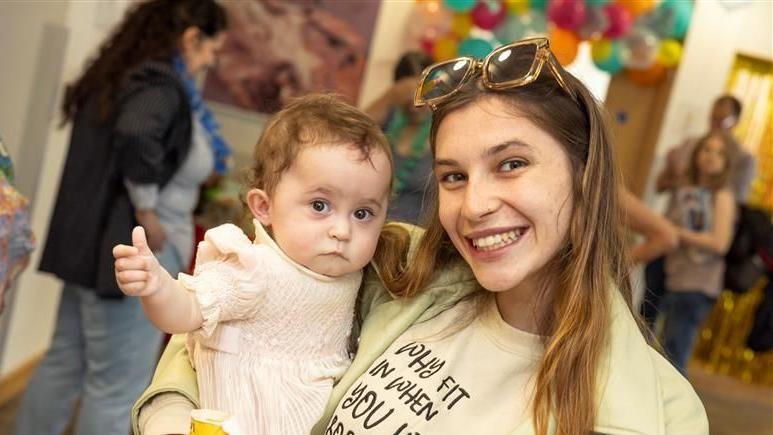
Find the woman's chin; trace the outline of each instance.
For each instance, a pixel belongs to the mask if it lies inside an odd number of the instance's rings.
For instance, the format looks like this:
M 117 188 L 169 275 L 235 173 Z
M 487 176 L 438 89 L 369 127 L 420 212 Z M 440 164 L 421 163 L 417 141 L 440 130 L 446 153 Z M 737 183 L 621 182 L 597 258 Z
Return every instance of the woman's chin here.
M 520 276 L 516 276 L 512 273 L 505 273 L 494 271 L 489 271 L 473 270 L 477 281 L 486 290 L 494 293 L 505 292 L 518 287 L 523 282 L 523 278 Z

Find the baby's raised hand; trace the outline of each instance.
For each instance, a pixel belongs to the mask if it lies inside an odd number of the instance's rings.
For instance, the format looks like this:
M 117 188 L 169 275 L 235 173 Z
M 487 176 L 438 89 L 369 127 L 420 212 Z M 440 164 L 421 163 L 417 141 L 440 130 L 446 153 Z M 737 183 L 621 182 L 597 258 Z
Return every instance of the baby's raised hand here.
M 148 245 L 144 229 L 138 225 L 132 232 L 132 246 L 118 245 L 113 248 L 113 253 L 115 260 L 115 270 L 117 283 L 122 292 L 129 296 L 148 296 L 158 291 L 161 285 L 162 268 Z

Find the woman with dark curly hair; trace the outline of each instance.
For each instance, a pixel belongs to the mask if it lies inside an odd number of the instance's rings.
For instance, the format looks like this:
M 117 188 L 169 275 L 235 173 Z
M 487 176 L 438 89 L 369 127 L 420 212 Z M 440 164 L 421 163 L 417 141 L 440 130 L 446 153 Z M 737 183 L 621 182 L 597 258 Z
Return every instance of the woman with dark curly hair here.
M 133 298 L 124 299 L 115 282 L 111 250 L 115 244 L 128 242 L 133 226 L 142 225 L 147 232 L 149 244 L 166 267 L 175 274 L 189 263 L 193 247 L 192 212 L 197 202 L 200 185 L 214 172 L 223 173 L 228 149 L 194 82 L 193 76 L 214 65 L 216 53 L 222 41 L 227 22 L 225 11 L 212 0 L 154 0 L 138 4 L 102 45 L 81 76 L 66 89 L 62 110 L 64 123 L 72 122 L 71 141 L 39 270 L 52 273 L 64 281 L 52 343 L 26 390 L 17 419 L 16 434 L 62 434 L 80 401 L 75 434 L 127 434 L 130 406 L 149 381 L 161 335 L 145 318 L 139 302 Z

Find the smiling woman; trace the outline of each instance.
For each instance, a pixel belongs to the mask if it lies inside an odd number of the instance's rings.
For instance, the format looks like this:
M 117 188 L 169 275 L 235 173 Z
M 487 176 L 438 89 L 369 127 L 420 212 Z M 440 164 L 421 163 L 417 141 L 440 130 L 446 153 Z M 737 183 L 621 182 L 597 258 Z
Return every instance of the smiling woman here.
M 556 64 L 544 38 L 503 46 L 484 60 L 462 58 L 428 67 L 416 93 L 416 102 L 434 110 L 430 139 L 439 193 L 426 231 L 387 224 L 359 297 L 363 324 L 355 330 L 360 344 L 352 365 L 331 392 L 330 401 L 311 434 L 408 434 L 585 435 L 592 432 L 614 435 L 643 434 L 709 434 L 704 409 L 688 382 L 647 342 L 632 314 L 618 200 L 618 181 L 612 149 L 599 107 L 586 88 Z M 145 399 L 157 394 L 158 403 L 140 403 L 146 416 L 171 415 L 181 395 L 195 397 L 179 377 L 193 378 L 179 344 L 172 344 Z

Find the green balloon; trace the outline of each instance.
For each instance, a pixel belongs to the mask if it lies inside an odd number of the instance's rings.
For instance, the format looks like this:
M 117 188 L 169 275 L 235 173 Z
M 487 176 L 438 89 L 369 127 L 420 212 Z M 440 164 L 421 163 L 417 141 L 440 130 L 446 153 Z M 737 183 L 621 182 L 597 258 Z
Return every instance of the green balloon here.
M 526 31 L 526 28 L 519 16 L 508 15 L 507 19 L 495 29 L 494 34 L 497 40 L 506 44 L 523 38 Z
M 609 0 L 586 0 L 586 2 L 587 6 L 596 7 L 604 6 L 605 5 L 609 3 Z
M 465 12 L 471 10 L 476 4 L 477 0 L 444 0 L 444 3 L 447 8 L 455 12 Z
M 598 61 L 594 59 L 594 64 L 600 69 L 611 74 L 615 74 L 621 70 L 622 70 L 624 65 L 622 60 L 620 42 L 616 40 L 611 41 L 611 52 L 609 56 L 602 60 Z
M 543 12 L 547 9 L 548 1 L 549 0 L 530 0 L 529 3 L 530 8 L 534 10 L 538 10 Z
M 653 28 L 657 32 L 666 37 L 671 37 L 677 39 L 683 39 L 685 36 L 689 27 L 693 10 L 693 4 L 691 1 L 677 0 L 664 0 L 657 8 L 655 16 L 657 20 Z
M 469 56 L 477 58 L 483 58 L 493 50 L 493 47 L 491 43 L 485 40 L 476 38 L 468 38 L 461 42 L 458 47 L 458 52 L 460 56 Z

